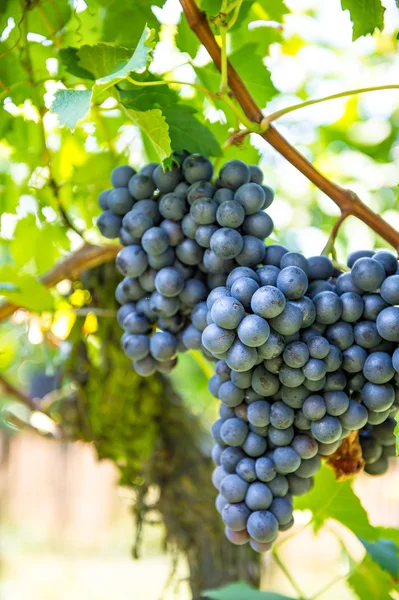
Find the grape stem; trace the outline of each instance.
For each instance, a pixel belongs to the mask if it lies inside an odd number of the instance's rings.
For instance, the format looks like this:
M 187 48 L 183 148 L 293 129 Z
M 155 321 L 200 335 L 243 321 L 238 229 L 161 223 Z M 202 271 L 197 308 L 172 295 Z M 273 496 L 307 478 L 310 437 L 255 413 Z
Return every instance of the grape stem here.
M 145 87 L 152 87 L 156 86 L 173 84 L 178 85 L 186 85 L 198 89 L 206 95 L 211 97 L 214 99 L 219 99 L 219 95 L 211 92 L 207 89 L 199 84 L 188 82 L 184 82 L 172 80 L 152 81 L 147 82 L 145 81 L 139 81 L 135 80 L 129 76 L 127 76 L 126 79 L 128 81 L 132 84 L 136 86 Z
M 399 84 L 387 84 L 389 85 L 377 86 L 345 91 L 321 98 L 316 99 L 312 99 L 278 110 L 266 117 L 261 122 L 265 129 L 270 123 L 283 116 L 299 109 L 314 105 L 320 103 L 332 100 L 361 94 L 370 92 L 394 89 L 399 89 Z
M 365 223 L 386 241 L 399 251 L 399 233 L 388 223 L 366 206 L 353 191 L 345 189 L 328 179 L 321 173 L 276 130 L 273 125 L 269 125 L 265 131 L 257 131 L 261 136 L 315 185 L 335 202 L 343 212 L 356 217 Z M 201 11 L 194 0 L 180 0 L 188 25 L 197 36 L 207 50 L 215 65 L 221 72 L 221 50 L 209 26 L 205 13 Z M 257 105 L 240 77 L 228 60 L 227 62 L 228 84 L 238 103 L 249 120 L 253 123 L 260 125 L 265 117 Z
M 340 216 L 335 223 L 331 231 L 330 235 L 326 244 L 322 252 L 322 254 L 327 256 L 331 255 L 336 262 L 337 259 L 335 247 L 335 243 L 338 232 L 342 224 L 347 217 L 350 216 L 350 213 L 346 211 L 342 211 Z

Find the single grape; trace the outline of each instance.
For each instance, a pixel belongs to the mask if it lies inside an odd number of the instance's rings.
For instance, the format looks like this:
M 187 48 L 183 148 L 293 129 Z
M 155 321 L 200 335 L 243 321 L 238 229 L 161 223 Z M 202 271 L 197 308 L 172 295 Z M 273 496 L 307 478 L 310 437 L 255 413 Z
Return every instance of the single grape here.
M 235 334 L 234 331 L 221 328 L 215 324 L 211 324 L 206 327 L 202 334 L 202 342 L 205 348 L 212 353 L 225 352 L 229 350 L 232 345 L 235 338 Z
M 261 169 L 256 165 L 249 165 L 251 181 L 260 185 L 262 184 L 263 180 L 263 173 Z
M 244 209 L 246 215 L 251 215 L 255 213 L 260 210 L 263 206 L 265 199 L 265 193 L 262 187 L 258 184 L 249 182 L 244 184 L 237 189 L 234 196 L 234 200 L 241 204 Z
M 344 414 L 348 410 L 350 401 L 348 395 L 343 391 L 336 391 L 332 392 L 324 392 L 324 400 L 327 411 L 328 414 L 332 416 L 339 416 Z
M 129 334 L 123 338 L 122 343 L 122 347 L 125 353 L 129 358 L 134 359 L 142 359 L 146 357 L 149 353 L 150 348 L 150 344 L 149 339 L 147 335 L 137 334 Z
M 373 258 L 383 266 L 387 276 L 396 275 L 398 268 L 398 261 L 396 257 L 391 253 L 387 251 L 381 251 L 374 253 Z
M 262 211 L 258 211 L 254 213 L 245 217 L 243 224 L 243 230 L 245 234 L 249 235 L 254 236 L 262 240 L 270 236 L 273 231 L 274 227 L 274 223 L 270 216 L 266 213 Z
M 236 230 L 229 228 L 222 228 L 215 232 L 212 237 L 210 243 L 211 250 L 215 253 L 215 255 L 222 259 L 230 259 L 238 256 L 243 248 L 243 237 Z
M 157 361 L 151 356 L 149 355 L 142 359 L 137 359 L 133 360 L 133 366 L 135 370 L 139 375 L 144 377 L 148 377 L 152 375 L 156 372 L 157 368 Z
M 237 466 L 241 460 L 245 459 L 245 453 L 241 448 L 233 446 L 229 446 L 224 448 L 221 454 L 220 462 L 225 471 L 229 473 L 235 473 Z
M 265 483 L 259 482 L 255 482 L 249 484 L 245 498 L 245 502 L 250 510 L 255 511 L 265 510 L 270 507 L 273 500 L 273 496 L 269 488 Z
M 265 246 L 262 240 L 250 235 L 245 235 L 241 237 L 242 241 L 242 248 L 240 253 L 235 257 L 238 264 L 242 266 L 255 266 L 263 261 L 264 256 L 265 252 Z
M 300 330 L 302 323 L 302 314 L 301 310 L 297 307 L 291 304 L 287 303 L 283 311 L 277 316 L 273 318 L 269 319 L 269 324 L 274 330 L 283 335 L 291 335 L 298 332 Z
M 361 321 L 356 323 L 354 327 L 354 339 L 356 344 L 366 349 L 370 349 L 376 347 L 382 340 L 378 329 L 378 325 L 371 321 Z
M 228 419 L 222 423 L 220 431 L 220 435 L 222 440 L 226 445 L 233 446 L 237 446 L 241 447 L 246 439 L 248 432 L 248 427 L 246 423 L 242 420 L 236 417 Z
M 247 529 L 249 534 L 255 541 L 264 543 L 265 542 L 272 542 L 276 538 L 278 531 L 278 522 L 275 516 L 270 511 L 264 510 L 253 512 L 248 519 L 247 524 Z
M 207 181 L 197 181 L 191 185 L 188 189 L 186 194 L 187 200 L 190 205 L 196 200 L 201 197 L 212 198 L 215 192 L 215 188 L 211 182 Z
M 186 239 L 176 247 L 176 254 L 178 259 L 183 263 L 190 266 L 198 265 L 201 261 L 203 257 L 203 250 L 194 240 Z
M 326 415 L 319 420 L 313 421 L 311 425 L 311 430 L 313 435 L 317 441 L 324 443 L 332 443 L 338 440 L 342 433 L 342 426 L 340 420 L 336 417 Z
M 349 405 L 347 409 L 339 418 L 342 425 L 345 429 L 356 430 L 361 429 L 367 423 L 368 417 L 368 412 L 365 407 L 354 400 L 350 400 Z
M 152 198 L 156 188 L 151 175 L 150 175 L 141 172 L 134 175 L 130 178 L 127 186 L 131 195 L 137 200 L 148 199 Z
M 305 459 L 307 460 L 313 458 L 317 454 L 318 448 L 318 443 L 314 439 L 307 435 L 301 434 L 296 435 L 291 444 L 294 449 L 300 457 L 301 459 Z
M 149 254 L 147 258 L 148 258 L 148 264 L 152 269 L 159 270 L 163 268 L 168 266 L 172 266 L 175 262 L 175 253 L 172 247 L 168 247 L 165 251 L 160 254 L 156 255 Z
M 255 348 L 252 348 L 244 345 L 241 341 L 237 340 L 232 343 L 231 347 L 227 350 L 226 361 L 230 368 L 236 371 L 246 371 L 252 368 L 256 364 L 257 358 L 257 352 Z
M 259 480 L 263 482 L 271 482 L 276 476 L 276 471 L 274 466 L 274 462 L 269 458 L 265 457 L 261 457 L 256 459 L 255 463 L 255 467 L 256 475 Z
M 154 291 L 151 295 L 149 302 L 151 310 L 158 316 L 163 317 L 171 317 L 175 315 L 178 311 L 180 307 L 180 303 L 178 297 L 172 297 L 168 298 L 164 296 L 157 291 Z
M 361 290 L 371 292 L 379 289 L 386 276 L 385 270 L 381 263 L 372 258 L 364 257 L 358 259 L 353 265 L 351 273 L 353 281 Z
M 275 376 L 267 371 L 263 365 L 262 365 L 256 367 L 254 371 L 252 376 L 252 380 L 251 384 L 254 391 L 264 397 L 269 397 L 274 395 L 279 390 L 280 384 L 279 379 Z M 256 349 L 250 349 L 252 350 L 256 353 Z
M 198 181 L 210 181 L 212 177 L 213 173 L 213 168 L 212 164 L 209 159 L 205 156 L 200 154 L 192 154 L 185 159 L 183 163 L 183 173 L 185 178 L 188 183 L 192 184 Z
M 168 361 L 174 358 L 176 354 L 177 350 L 177 339 L 172 333 L 166 332 L 155 332 L 152 336 L 150 340 L 150 350 L 151 354 L 156 360 L 161 361 Z
M 162 165 L 158 165 L 154 170 L 152 175 L 154 183 L 161 193 L 166 193 L 173 192 L 176 187 L 182 178 L 182 174 L 180 168 L 174 164 L 172 168 L 164 171 Z
M 131 177 L 135 175 L 136 171 L 131 167 L 127 165 L 124 165 L 117 167 L 112 171 L 111 176 L 111 182 L 114 188 L 126 188 Z
M 272 244 L 266 247 L 266 253 L 264 263 L 266 265 L 272 265 L 276 267 L 280 268 L 281 260 L 284 254 L 288 253 L 288 249 L 281 245 L 277 244 Z
M 395 399 L 395 391 L 391 384 L 378 384 L 367 382 L 362 391 L 362 400 L 366 407 L 371 410 L 377 412 L 385 411 L 391 407 Z
M 251 307 L 254 313 L 267 319 L 277 317 L 284 311 L 286 304 L 286 300 L 284 295 L 277 287 L 269 286 L 263 286 L 256 291 L 253 296 L 251 302 Z M 302 315 L 300 319 L 302 323 Z
M 391 356 L 385 352 L 375 352 L 368 356 L 364 363 L 363 372 L 364 376 L 371 382 L 377 384 L 382 384 L 386 383 L 392 379 L 395 371 L 393 367 Z
M 182 273 L 177 269 L 173 267 L 165 267 L 159 271 L 156 275 L 155 280 L 155 286 L 157 291 L 161 294 L 167 297 L 174 297 L 179 295 L 182 290 L 184 286 L 184 277 Z
M 286 298 L 291 299 L 297 299 L 304 295 L 308 287 L 308 280 L 304 271 L 300 268 L 296 266 L 289 266 L 282 269 L 277 278 L 277 287 L 282 291 Z
M 228 527 L 234 531 L 241 531 L 245 529 L 247 524 L 248 519 L 251 513 L 250 509 L 246 505 L 245 503 L 229 504 L 229 503 L 225 505 L 222 511 L 222 517 L 223 521 Z
M 220 179 L 223 187 L 228 188 L 235 191 L 241 186 L 245 184 L 250 182 L 251 176 L 251 172 L 249 168 L 245 163 L 240 160 L 232 160 L 225 163 L 220 171 Z
M 399 275 L 393 275 L 386 278 L 384 282 L 382 283 L 380 292 L 381 296 L 384 300 L 386 302 L 391 305 L 399 305 Z
M 376 324 L 379 335 L 386 340 L 394 342 L 399 342 L 399 307 L 390 307 L 385 309 L 378 315 Z
M 305 417 L 311 421 L 317 421 L 323 418 L 327 411 L 326 407 L 326 403 L 322 395 L 310 395 L 305 401 L 302 408 L 303 413 Z
M 269 336 L 270 332 L 270 328 L 266 320 L 257 315 L 248 315 L 243 318 L 239 324 L 237 332 L 239 338 L 243 344 L 252 347 L 258 347 L 265 343 Z M 216 305 L 214 305 L 212 311 L 216 311 Z
M 147 269 L 148 263 L 147 257 L 141 246 L 132 245 L 121 249 L 116 258 L 116 264 L 117 268 L 124 276 L 137 277 L 141 275 Z
M 250 537 L 248 533 L 245 529 L 241 531 L 234 531 L 227 527 L 225 529 L 225 535 L 228 540 L 233 544 L 239 546 L 244 545 L 250 541 Z
M 227 188 L 219 188 L 221 189 L 217 189 L 213 196 L 213 197 L 219 205 L 223 203 L 223 202 L 230 201 L 234 199 L 234 193 L 231 189 Z
M 248 488 L 248 483 L 242 480 L 238 475 L 234 474 L 229 474 L 221 480 L 220 488 L 220 492 L 223 497 L 230 503 L 235 503 L 243 501 L 246 495 Z
M 308 261 L 309 274 L 308 275 L 309 281 L 318 280 L 328 280 L 333 275 L 334 269 L 332 262 L 325 256 L 321 255 L 319 256 L 314 256 L 309 258 Z
M 103 236 L 109 239 L 115 239 L 119 236 L 120 230 L 122 226 L 122 218 L 118 215 L 114 214 L 111 210 L 106 210 L 97 218 L 97 225 L 100 231 Z

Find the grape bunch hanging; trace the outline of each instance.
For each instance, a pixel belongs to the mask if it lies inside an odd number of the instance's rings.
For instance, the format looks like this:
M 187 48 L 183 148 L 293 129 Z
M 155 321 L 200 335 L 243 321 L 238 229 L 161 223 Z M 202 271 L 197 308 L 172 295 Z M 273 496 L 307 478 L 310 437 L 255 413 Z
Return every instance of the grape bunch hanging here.
M 399 409 L 399 274 L 397 258 L 388 252 L 357 251 L 348 257 L 348 272 L 339 272 L 325 255 L 307 258 L 280 245 L 264 243 L 273 230 L 273 223 L 266 211 L 274 199 L 272 190 L 264 184 L 260 168 L 235 160 L 226 163 L 212 184 L 213 166 L 206 156 L 175 154 L 175 167 L 166 171 L 152 162 L 137 173 L 129 166 L 118 167 L 112 174 L 113 189 L 101 193 L 99 203 L 104 211 L 97 222 L 104 237 L 118 238 L 124 247 L 119 253 L 115 264 L 124 277 L 115 294 L 120 305 L 118 320 L 123 329 L 122 346 L 140 376 L 169 371 L 175 366 L 178 353 L 196 348 L 216 364 L 209 385 L 210 392 L 221 401 L 218 419 L 211 428 L 215 444 L 212 457 L 216 466 L 212 480 L 219 493 L 215 504 L 222 517 L 227 538 L 236 545 L 249 543 L 256 552 L 269 551 L 279 531 L 289 530 L 293 523 L 292 496 L 308 493 L 323 458 L 335 454 L 355 430 L 358 434 L 365 471 L 373 476 L 387 472 L 389 458 L 395 456 L 394 415 Z

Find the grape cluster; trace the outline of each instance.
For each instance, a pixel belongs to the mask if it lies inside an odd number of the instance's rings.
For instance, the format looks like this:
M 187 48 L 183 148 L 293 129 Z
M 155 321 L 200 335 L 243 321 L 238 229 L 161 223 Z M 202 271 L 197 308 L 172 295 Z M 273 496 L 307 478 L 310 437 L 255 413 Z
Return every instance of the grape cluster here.
M 104 236 L 111 239 L 118 238 L 123 246 L 116 259 L 116 266 L 124 278 L 117 287 L 116 298 L 121 305 L 117 320 L 124 330 L 121 342 L 124 351 L 133 361 L 134 368 L 140 375 L 148 376 L 157 371 L 168 372 L 175 366 L 177 353 L 190 349 L 202 349 L 201 338 L 203 303 L 212 289 L 225 283 L 228 274 L 236 265 L 253 266 L 262 263 L 265 255 L 264 239 L 273 231 L 273 221 L 264 210 L 273 202 L 273 191 L 262 184 L 263 176 L 258 166 L 248 166 L 240 160 L 229 161 L 223 166 L 217 179 L 212 184 L 213 166 L 207 157 L 197 154 L 174 154 L 174 167 L 164 171 L 161 165 L 151 162 L 138 172 L 129 166 L 119 166 L 111 174 L 112 189 L 101 192 L 99 204 L 103 211 L 98 220 L 98 227 Z
M 264 185 L 261 169 L 234 159 L 226 163 L 212 184 L 213 166 L 205 155 L 174 154 L 174 167 L 165 171 L 160 164 L 150 163 L 137 173 L 129 166 L 116 167 L 111 176 L 112 189 L 102 193 L 98 201 L 103 211 L 97 222 L 104 237 L 118 238 L 123 246 L 115 262 L 124 278 L 117 287 L 118 321 L 123 329 L 122 346 L 138 374 L 147 376 L 159 371 L 167 373 L 175 366 L 178 353 L 195 348 L 216 364 L 209 386 L 211 393 L 221 401 L 218 419 L 211 430 L 216 443 L 212 455 L 216 466 L 212 480 L 219 493 L 215 504 L 226 526 L 226 537 L 237 546 L 248 542 L 258 553 L 269 550 L 278 533 L 293 525 L 292 497 L 309 492 L 322 458 L 334 454 L 350 434 L 357 430 L 367 474 L 380 475 L 387 471 L 390 457 L 395 455 L 394 414 L 399 409 L 399 271 L 397 258 L 388 252 L 358 251 L 348 256 L 348 271 L 337 270 L 326 256 L 305 257 L 278 244 L 264 245 L 273 230 L 273 222 L 265 210 L 273 202 L 273 191 Z
M 226 526 L 226 536 L 235 544 L 249 543 L 257 551 L 268 551 L 279 530 L 284 530 L 292 525 L 292 496 L 306 493 L 312 486 L 314 475 L 320 467 L 320 457 L 333 454 L 352 431 L 359 430 L 367 473 L 376 475 L 387 471 L 389 457 L 395 454 L 392 413 L 399 409 L 399 279 L 397 258 L 387 252 L 353 254 L 348 259 L 349 272 L 340 275 L 326 256 L 306 258 L 279 245 L 269 245 L 267 249 L 263 266 L 256 269 L 238 267 L 230 273 L 225 285 L 213 290 L 207 300 L 207 325 L 202 334 L 203 345 L 218 361 L 209 384 L 211 393 L 222 401 L 219 420 L 212 426 L 216 445 L 212 454 L 215 464 L 214 483 L 219 492 L 216 504 Z

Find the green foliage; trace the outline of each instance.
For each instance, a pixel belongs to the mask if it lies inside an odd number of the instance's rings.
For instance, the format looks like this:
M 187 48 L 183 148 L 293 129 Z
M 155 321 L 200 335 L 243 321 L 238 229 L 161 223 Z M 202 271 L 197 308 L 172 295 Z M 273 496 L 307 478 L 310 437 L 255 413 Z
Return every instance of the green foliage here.
M 191 152 L 197 152 L 212 156 L 221 156 L 221 150 L 217 141 L 210 128 L 203 124 L 196 118 L 195 113 L 197 113 L 196 109 L 187 104 L 177 104 L 168 106 L 163 109 L 164 116 L 169 126 L 169 132 L 172 148 L 179 150 L 185 149 Z
M 240 583 L 231 584 L 216 590 L 207 590 L 201 595 L 212 600 L 293 600 L 292 598 L 271 592 L 261 592 L 255 589 L 244 582 L 238 582 Z
M 56 94 L 51 108 L 52 112 L 58 115 L 60 126 L 66 125 L 69 129 L 74 130 L 78 122 L 86 117 L 90 109 L 92 96 L 92 90 L 59 90 Z
M 390 573 L 393 578 L 397 579 L 399 572 L 399 556 L 398 558 L 399 548 L 394 541 L 387 539 L 381 539 L 374 542 L 370 542 L 360 537 L 359 538 L 367 552 L 374 562 L 378 563 L 381 568 Z
M 34 312 L 40 313 L 44 311 L 52 311 L 54 306 L 53 297 L 47 288 L 37 280 L 35 276 L 23 273 L 19 267 L 10 265 L 5 265 L 0 268 L 0 282 L 2 285 L 2 294 L 10 301 L 26 308 Z
M 313 517 L 312 521 L 315 531 L 318 531 L 328 519 L 333 519 L 341 523 L 357 535 L 368 540 L 375 540 L 378 536 L 378 530 L 370 524 L 367 514 L 360 501 L 353 491 L 350 481 L 341 482 L 337 482 L 333 470 L 325 466 L 316 476 L 314 488 L 307 494 L 296 499 L 295 504 L 295 508 L 303 510 L 306 509 L 312 511 Z
M 175 38 L 175 42 L 178 49 L 182 52 L 187 52 L 192 59 L 194 59 L 197 53 L 200 46 L 200 42 L 196 36 L 192 31 L 188 25 L 187 21 L 182 14 L 182 16 L 177 27 L 177 33 Z
M 161 110 L 157 109 L 154 109 L 142 112 L 129 109 L 128 113 L 131 117 L 133 121 L 140 129 L 144 137 L 148 147 L 152 149 L 151 156 L 157 160 L 162 161 L 170 155 L 172 151 L 171 141 L 169 133 L 169 127 Z
M 397 589 L 397 585 L 392 579 L 389 574 L 368 556 L 362 562 L 355 570 L 348 579 L 349 586 L 360 600 L 368 600 L 371 598 L 377 598 L 383 600 L 389 600 L 392 598 L 391 593 L 394 589 Z
M 341 0 L 341 5 L 343 10 L 349 10 L 352 23 L 353 23 L 353 40 L 355 40 L 361 36 L 374 33 L 375 29 L 383 30 L 384 24 L 384 14 L 385 10 L 380 0 Z

